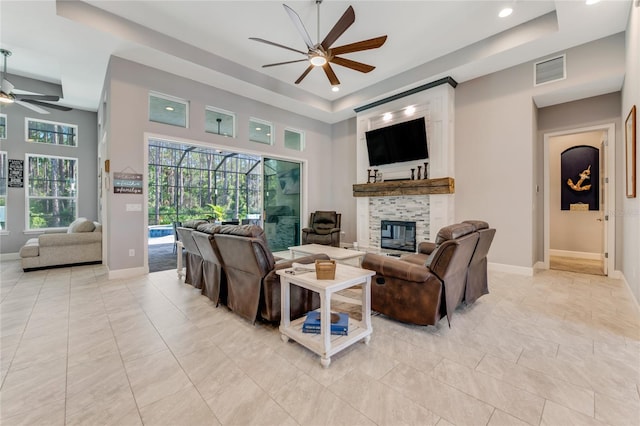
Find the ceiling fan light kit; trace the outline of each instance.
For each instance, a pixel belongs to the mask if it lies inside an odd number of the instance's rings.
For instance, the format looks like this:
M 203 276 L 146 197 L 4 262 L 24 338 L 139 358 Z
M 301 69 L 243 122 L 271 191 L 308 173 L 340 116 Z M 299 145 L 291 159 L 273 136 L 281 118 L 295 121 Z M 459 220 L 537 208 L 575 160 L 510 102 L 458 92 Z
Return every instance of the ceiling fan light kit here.
M 14 103 L 15 99 L 15 98 L 13 95 L 5 93 L 3 90 L 1 93 L 0 91 L 0 103 L 9 104 Z
M 321 43 L 320 40 L 320 5 L 323 0 L 314 0 L 317 6 L 318 32 L 318 42 L 314 44 L 299 16 L 294 10 L 285 4 L 283 6 L 306 45 L 307 52 L 256 37 L 250 37 L 250 40 L 256 41 L 289 50 L 306 56 L 306 59 L 295 60 L 262 65 L 263 68 L 301 62 L 309 62 L 308 66 L 302 74 L 294 83 L 299 84 L 314 67 L 322 67 L 331 85 L 332 91 L 338 91 L 340 82 L 330 64 L 338 65 L 364 73 L 372 71 L 375 67 L 370 65 L 344 58 L 338 55 L 379 48 L 384 44 L 387 39 L 386 35 L 337 47 L 332 47 L 333 43 L 355 22 L 355 13 L 353 7 L 349 6 Z

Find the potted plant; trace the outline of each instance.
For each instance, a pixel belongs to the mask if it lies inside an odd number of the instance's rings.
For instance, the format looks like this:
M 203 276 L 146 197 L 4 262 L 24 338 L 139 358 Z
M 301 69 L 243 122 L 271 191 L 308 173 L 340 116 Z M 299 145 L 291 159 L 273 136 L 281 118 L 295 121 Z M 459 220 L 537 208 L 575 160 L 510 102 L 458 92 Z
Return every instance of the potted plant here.
M 212 204 L 207 204 L 207 205 L 211 210 L 210 214 L 207 216 L 207 220 L 211 222 L 216 222 L 221 221 L 225 214 L 225 210 L 224 207 L 218 205 Z

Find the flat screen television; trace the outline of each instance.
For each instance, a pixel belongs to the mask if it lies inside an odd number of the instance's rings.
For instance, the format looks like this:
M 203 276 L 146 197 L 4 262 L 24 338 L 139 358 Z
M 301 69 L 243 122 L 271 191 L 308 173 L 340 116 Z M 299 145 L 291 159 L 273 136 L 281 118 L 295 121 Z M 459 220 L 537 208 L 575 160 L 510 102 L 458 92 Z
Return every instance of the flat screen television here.
M 428 158 L 426 127 L 424 118 L 417 119 L 369 131 L 365 133 L 370 167 L 374 166 L 395 163 L 426 159 Z

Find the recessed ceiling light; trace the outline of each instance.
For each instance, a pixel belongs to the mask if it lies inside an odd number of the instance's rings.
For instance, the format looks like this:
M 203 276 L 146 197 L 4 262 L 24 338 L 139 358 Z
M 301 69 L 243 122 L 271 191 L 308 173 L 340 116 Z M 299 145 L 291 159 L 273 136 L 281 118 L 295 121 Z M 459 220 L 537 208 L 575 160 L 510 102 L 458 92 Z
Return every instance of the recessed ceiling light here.
M 392 114 L 388 112 L 383 115 L 383 121 L 390 121 L 392 118 Z
M 165 110 L 170 111 L 174 111 L 174 108 L 170 106 L 166 106 L 165 109 Z
M 266 136 L 271 136 L 271 133 L 267 133 Z
M 502 18 L 507 17 L 511 15 L 513 11 L 513 9 L 509 7 L 505 7 L 500 11 L 498 16 Z
M 600 0 L 586 0 L 586 4 L 588 5 L 592 5 L 600 2 Z
M 409 116 L 414 114 L 415 110 L 415 108 L 414 106 L 410 106 L 405 109 L 405 114 Z
M 332 87 L 331 85 L 331 90 L 334 92 L 338 92 L 340 89 L 339 85 L 333 85 Z
M 256 131 L 260 131 L 263 130 L 259 127 L 256 127 L 255 129 Z

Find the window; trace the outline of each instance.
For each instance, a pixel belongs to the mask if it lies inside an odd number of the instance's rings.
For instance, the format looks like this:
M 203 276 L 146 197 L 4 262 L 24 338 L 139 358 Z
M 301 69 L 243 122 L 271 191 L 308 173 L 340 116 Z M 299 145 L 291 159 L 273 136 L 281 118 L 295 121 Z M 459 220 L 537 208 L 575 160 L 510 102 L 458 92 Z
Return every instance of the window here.
M 33 142 L 67 146 L 76 147 L 77 143 L 78 125 L 68 124 L 29 118 L 25 118 L 25 139 L 29 142 Z
M 205 110 L 205 132 L 231 137 L 235 137 L 235 114 L 231 112 L 226 111 L 207 106 Z
M 7 175 L 8 171 L 7 162 L 7 152 L 0 151 L 0 230 L 6 230 L 6 209 L 7 187 Z
M 149 93 L 149 121 L 167 124 L 182 127 L 188 127 L 188 102 L 185 100 L 158 93 Z
M 77 217 L 77 193 L 78 159 L 72 158 L 26 154 L 25 182 L 27 203 L 27 216 L 26 220 L 28 229 L 55 228 L 68 226 Z
M 273 144 L 273 139 L 272 124 L 266 121 L 254 118 L 251 118 L 249 122 L 249 137 L 250 141 L 271 145 Z
M 304 151 L 304 134 L 303 132 L 291 129 L 285 129 L 284 134 L 284 147 L 290 149 L 300 151 Z
M 7 117 L 6 114 L 0 114 L 0 139 L 6 139 L 7 137 L 6 124 Z

